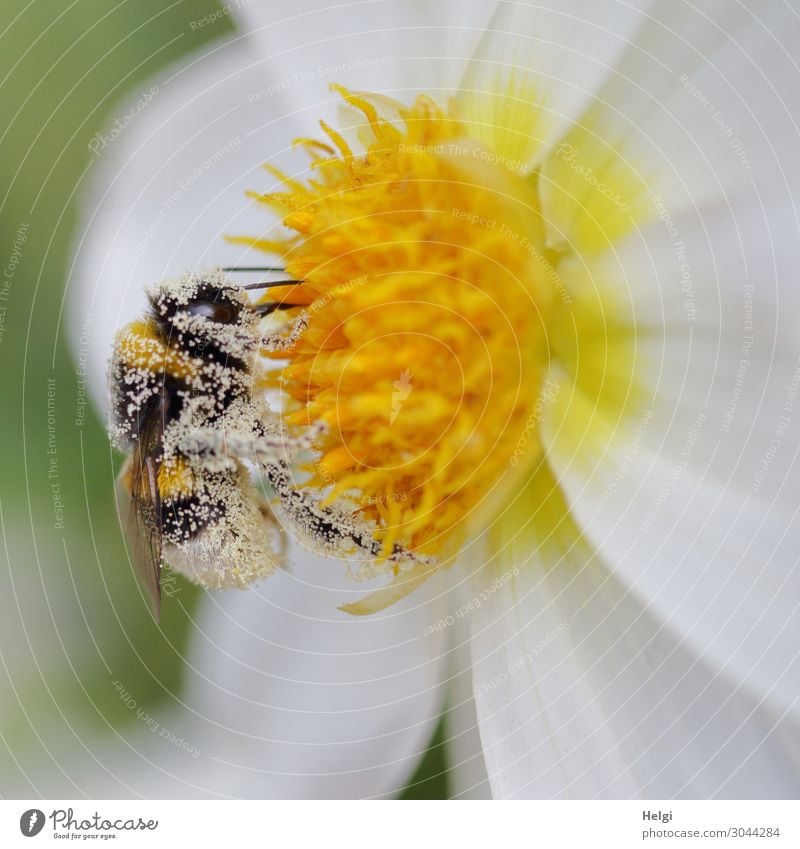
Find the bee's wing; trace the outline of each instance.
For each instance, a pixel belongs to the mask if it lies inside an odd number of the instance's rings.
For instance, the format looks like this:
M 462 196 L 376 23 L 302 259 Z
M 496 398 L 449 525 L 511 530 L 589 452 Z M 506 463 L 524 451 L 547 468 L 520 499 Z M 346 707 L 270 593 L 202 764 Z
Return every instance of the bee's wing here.
M 163 542 L 160 523 L 161 505 L 157 482 L 157 466 L 153 456 L 144 452 L 138 443 L 132 454 L 125 463 L 117 479 L 117 489 L 120 518 L 128 540 L 136 574 L 150 598 L 152 608 L 155 618 L 159 619 L 161 602 L 161 589 L 160 580 Z

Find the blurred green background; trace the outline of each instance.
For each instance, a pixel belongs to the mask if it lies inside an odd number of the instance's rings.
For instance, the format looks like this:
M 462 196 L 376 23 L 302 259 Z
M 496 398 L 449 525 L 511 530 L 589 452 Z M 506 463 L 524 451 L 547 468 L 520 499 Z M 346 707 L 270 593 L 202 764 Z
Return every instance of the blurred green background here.
M 122 668 L 141 705 L 152 706 L 178 687 L 197 591 L 185 583 L 157 626 L 146 611 L 129 570 L 108 567 L 127 562 L 111 489 L 119 458 L 111 454 L 102 421 L 89 406 L 83 427 L 76 426 L 79 377 L 64 323 L 65 288 L 80 192 L 95 159 L 86 148 L 94 133 L 107 127 L 116 102 L 160 67 L 226 33 L 235 25 L 231 16 L 224 16 L 211 28 L 191 30 L 186 24 L 219 8 L 209 0 L 189 0 L 168 4 L 150 0 L 115 3 L 110 0 L 34 0 L 25 5 L 2 0 L 0 113 L 4 118 L 0 132 L 2 267 L 10 284 L 0 305 L 3 389 L 0 425 L 3 471 L 0 481 L 0 518 L 3 535 L 3 584 L 0 600 L 3 670 L 0 674 L 0 793 L 22 798 L 35 792 L 26 774 L 27 753 L 42 751 L 69 733 L 68 722 L 95 722 L 99 734 L 118 723 L 136 721 L 109 683 L 110 670 Z M 403 795 L 408 798 L 443 798 L 449 794 L 441 726 L 425 759 Z M 63 529 L 54 504 L 54 496 L 63 504 Z

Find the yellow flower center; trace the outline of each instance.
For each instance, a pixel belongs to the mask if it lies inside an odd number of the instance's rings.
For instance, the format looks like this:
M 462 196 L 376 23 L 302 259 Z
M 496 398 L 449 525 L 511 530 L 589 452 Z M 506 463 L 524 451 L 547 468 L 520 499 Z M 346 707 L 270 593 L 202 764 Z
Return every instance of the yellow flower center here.
M 390 122 L 379 115 L 375 100 L 340 90 L 345 100 L 362 114 L 364 153 L 355 155 L 342 135 L 323 123 L 329 142 L 299 140 L 312 157 L 313 178 L 302 183 L 277 172 L 286 190 L 256 197 L 277 211 L 293 234 L 281 240 L 248 240 L 281 256 L 297 285 L 278 290 L 277 297 L 302 306 L 302 326 L 289 347 L 272 354 L 288 361 L 273 380 L 290 398 L 288 420 L 295 425 L 326 424 L 308 485 L 324 491 L 327 501 L 350 499 L 353 509 L 372 520 L 386 556 L 396 544 L 425 553 L 445 553 L 445 544 L 462 542 L 468 524 L 501 499 L 523 458 L 526 466 L 537 459 L 536 410 L 549 360 L 548 325 L 560 302 L 553 257 L 546 250 L 535 175 L 523 174 L 521 164 L 502 160 L 471 137 L 452 106 L 446 111 L 424 96 Z

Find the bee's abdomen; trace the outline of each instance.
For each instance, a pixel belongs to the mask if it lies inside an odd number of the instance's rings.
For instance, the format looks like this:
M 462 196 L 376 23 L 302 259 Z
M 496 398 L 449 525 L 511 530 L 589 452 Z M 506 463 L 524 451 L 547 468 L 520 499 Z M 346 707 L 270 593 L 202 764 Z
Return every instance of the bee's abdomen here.
M 205 471 L 193 479 L 191 489 L 183 492 L 175 493 L 174 497 L 163 498 L 161 508 L 161 521 L 165 537 L 174 544 L 186 543 L 197 537 L 211 526 L 219 524 L 227 515 L 227 507 L 222 494 L 236 484 L 236 471 L 212 473 Z
M 194 493 L 176 500 L 162 503 L 162 513 L 161 517 L 163 532 L 166 538 L 174 544 L 186 543 L 197 537 L 210 526 L 218 523 L 225 517 L 226 509 L 224 502 L 220 501 L 212 502 L 202 493 Z

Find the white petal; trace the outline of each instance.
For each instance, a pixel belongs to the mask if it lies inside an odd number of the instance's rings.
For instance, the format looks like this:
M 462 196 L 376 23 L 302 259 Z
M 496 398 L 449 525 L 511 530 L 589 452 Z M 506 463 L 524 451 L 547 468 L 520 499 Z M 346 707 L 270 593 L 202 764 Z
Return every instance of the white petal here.
M 788 167 L 796 155 L 800 109 L 797 97 L 800 19 L 787 3 L 754 2 L 746 6 L 715 0 L 698 6 L 672 0 L 660 0 L 606 84 L 596 91 L 596 100 L 562 141 L 578 152 L 571 161 L 558 154 L 545 165 L 542 190 L 555 240 L 573 242 L 597 192 L 586 179 L 574 179 L 575 165 L 592 168 L 611 190 L 621 195 L 636 213 L 632 226 L 642 219 L 642 202 L 648 202 L 651 195 L 661 195 L 671 216 L 709 201 L 723 202 L 735 193 L 758 187 L 760 193 L 782 189 L 786 197 L 797 197 L 800 181 L 795 169 Z M 565 183 L 575 190 L 563 197 Z M 597 221 L 597 228 L 609 228 L 605 221 Z M 635 189 L 642 197 L 630 197 Z
M 442 615 L 439 605 L 424 593 L 384 614 L 366 618 L 348 616 L 335 608 L 364 589 L 341 578 L 341 563 L 302 555 L 291 573 L 279 572 L 255 590 L 214 594 L 203 606 L 186 672 L 187 682 L 182 703 L 169 709 L 136 705 L 121 740 L 111 742 L 83 732 L 88 752 L 74 742 L 53 751 L 76 786 L 70 790 L 57 770 L 32 769 L 38 793 L 51 797 L 84 793 L 92 798 L 140 795 L 145 797 L 348 798 L 393 796 L 403 789 L 425 751 L 444 705 L 444 633 L 425 630 Z M 137 717 L 135 709 L 144 707 L 152 721 Z
M 631 314 L 636 317 L 635 374 L 644 391 L 640 409 L 626 413 L 598 404 L 589 384 L 564 373 L 557 404 L 548 407 L 541 427 L 550 457 L 579 524 L 623 582 L 710 661 L 783 710 L 795 702 L 800 684 L 797 634 L 800 627 L 800 537 L 798 457 L 800 450 L 800 350 L 793 318 L 796 293 L 798 225 L 791 206 L 766 195 L 763 206 L 756 203 L 707 207 L 700 216 L 691 209 L 673 219 L 687 259 L 677 260 L 674 239 L 660 220 L 630 239 L 608 261 L 596 258 L 583 285 L 608 287 L 615 277 L 620 288 L 629 283 Z M 691 265 L 690 287 L 682 288 L 682 264 Z
M 471 620 L 476 702 L 490 780 L 496 798 L 712 798 L 793 798 L 800 789 L 800 759 L 796 748 L 784 744 L 797 733 L 797 723 L 769 710 L 731 681 L 714 664 L 708 665 L 635 598 L 573 532 L 568 518 L 535 551 L 519 526 L 507 525 L 508 543 L 491 568 L 479 571 L 475 596 L 484 599 Z
M 496 4 L 496 0 L 473 0 L 469 3 L 450 0 L 428 3 L 405 0 L 372 0 L 323 5 L 314 0 L 272 0 L 262 4 L 242 4 L 237 13 L 244 29 L 248 30 L 259 55 L 268 61 L 271 84 L 284 86 L 289 90 L 296 109 L 317 119 L 321 101 L 331 100 L 326 87 L 331 83 L 339 83 L 354 89 L 390 94 L 408 103 L 419 92 L 446 96 L 451 94 L 463 74 L 464 66 Z
M 451 797 L 457 799 L 486 799 L 491 797 L 491 793 L 481 741 L 473 692 L 473 676 L 469 637 L 469 629 L 465 620 L 457 619 L 453 627 L 454 646 L 451 652 L 448 681 L 448 706 L 445 718 L 445 734 Z M 470 598 L 463 598 L 452 608 L 458 611 L 464 603 L 468 603 Z
M 598 3 L 591 0 L 568 0 L 549 8 L 536 3 L 501 1 L 472 60 L 462 85 L 465 119 L 473 122 L 476 136 L 511 160 L 532 169 L 551 151 L 552 146 L 587 109 L 595 93 L 629 46 L 649 7 L 649 1 Z

